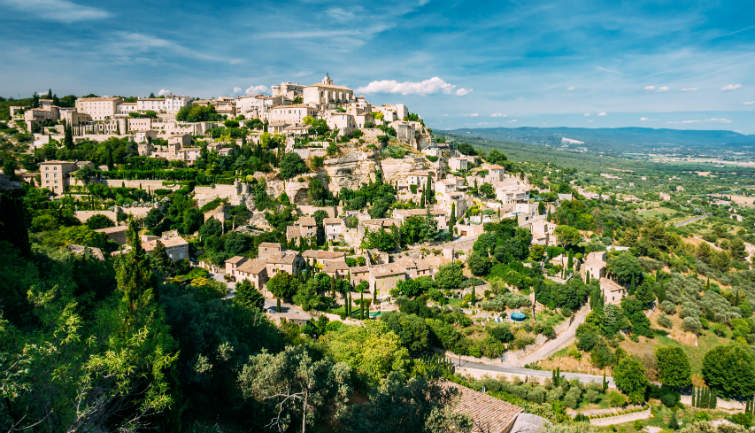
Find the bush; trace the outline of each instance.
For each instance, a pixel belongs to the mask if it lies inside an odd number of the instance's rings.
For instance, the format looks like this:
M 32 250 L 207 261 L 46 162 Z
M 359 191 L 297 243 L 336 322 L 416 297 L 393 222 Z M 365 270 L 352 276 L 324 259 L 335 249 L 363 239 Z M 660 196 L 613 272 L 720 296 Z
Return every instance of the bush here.
M 694 334 L 699 334 L 702 328 L 702 324 L 699 318 L 693 316 L 685 317 L 682 323 L 682 328 L 686 331 L 696 333 Z
M 670 318 L 664 314 L 662 314 L 658 316 L 657 321 L 658 325 L 668 329 L 670 329 L 674 326 Z
M 661 303 L 661 309 L 664 313 L 669 314 L 674 314 L 676 313 L 676 309 L 677 307 L 675 303 L 669 300 L 666 300 Z
M 608 403 L 610 407 L 623 407 L 626 403 L 626 397 L 618 391 L 612 390 L 607 393 L 605 398 Z
M 680 394 L 675 391 L 668 390 L 661 395 L 660 400 L 665 406 L 670 408 L 678 405 L 680 401 Z

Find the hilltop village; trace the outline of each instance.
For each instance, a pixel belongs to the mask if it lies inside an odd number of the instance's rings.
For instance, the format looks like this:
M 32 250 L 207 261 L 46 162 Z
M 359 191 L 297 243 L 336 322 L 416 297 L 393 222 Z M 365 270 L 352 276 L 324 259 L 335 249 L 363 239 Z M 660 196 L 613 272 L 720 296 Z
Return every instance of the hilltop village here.
M 271 94 L 203 99 L 169 94 L 145 97 L 36 95 L 9 105 L 7 120 L 0 122 L 0 210 L 0 264 L 6 279 L 0 283 L 0 371 L 7 371 L 0 420 L 13 431 L 45 425 L 40 431 L 139 431 L 143 425 L 188 426 L 186 431 L 304 431 L 491 432 L 600 431 L 622 423 L 630 432 L 716 420 L 716 427 L 686 432 L 740 432 L 752 420 L 755 360 L 749 347 L 755 334 L 751 285 L 755 238 L 745 228 L 753 222 L 751 194 L 688 195 L 684 188 L 699 188 L 697 171 L 660 179 L 664 186 L 650 185 L 650 177 L 607 167 L 589 181 L 576 169 L 512 159 L 497 148 L 474 146 L 454 135 L 435 133 L 403 103 L 376 105 L 326 76 L 312 86 L 286 82 L 271 87 Z M 630 188 L 645 181 L 641 197 L 624 192 Z
M 134 103 L 118 97 L 79 97 L 71 109 L 54 105 L 53 100 L 40 98 L 38 108 L 11 107 L 11 115 L 34 133 L 34 147 L 43 150 L 53 142 L 111 142 L 124 139 L 135 146 L 141 161 L 160 170 L 123 169 L 107 161 L 47 159 L 39 164 L 39 172 L 20 171 L 24 179 L 61 197 L 80 198 L 98 186 L 133 188 L 158 198 L 105 206 L 85 202 L 78 205 L 73 216 L 85 224 L 92 217 L 113 222 L 113 226 L 96 230 L 125 247 L 128 216 L 148 223 L 159 218 L 170 204 L 158 193 L 181 189 L 181 182 L 171 174 L 161 178 L 160 172 L 207 166 L 240 153 L 247 166 L 259 164 L 250 171 L 236 160 L 237 168 L 193 187 L 192 196 L 204 224 L 212 218 L 224 229 L 246 233 L 274 232 L 276 223 L 266 216 L 266 210 L 283 205 L 267 201 L 287 202 L 292 213 L 280 239 L 260 244 L 259 250 L 246 256 L 220 257 L 190 246 L 188 239 L 201 233 L 148 227 L 142 238 L 143 247 L 150 252 L 160 242 L 174 261 L 186 260 L 232 282 L 248 281 L 269 296 L 267 281 L 281 271 L 297 275 L 308 263 L 334 278 L 348 278 L 355 287 L 363 281 L 369 285 L 367 295 L 375 311 L 395 308 L 390 295 L 399 281 L 420 276 L 433 277 L 439 267 L 467 257 L 486 223 L 510 219 L 531 231 L 536 245 L 555 245 L 554 224 L 547 223 L 545 207 L 529 201 L 530 184 L 517 174 L 508 173 L 503 166 L 466 154 L 444 142 L 435 142 L 421 118 L 402 104 L 373 105 L 350 89 L 335 85 L 327 74 L 321 82 L 308 86 L 286 82 L 272 87 L 272 96 L 258 95 L 200 100 L 174 95 L 152 98 L 137 98 Z M 399 235 L 402 227 L 413 230 L 408 237 Z M 365 189 L 376 189 L 377 197 L 370 197 Z M 277 170 L 270 165 L 270 158 L 279 160 Z

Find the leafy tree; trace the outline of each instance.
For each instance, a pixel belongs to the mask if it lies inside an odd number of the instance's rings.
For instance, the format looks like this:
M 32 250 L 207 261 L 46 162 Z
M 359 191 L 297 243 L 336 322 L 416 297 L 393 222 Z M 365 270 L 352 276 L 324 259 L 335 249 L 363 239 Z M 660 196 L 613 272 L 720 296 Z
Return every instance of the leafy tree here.
M 204 226 L 203 221 L 204 217 L 202 213 L 199 209 L 195 208 L 188 208 L 183 212 L 181 228 L 181 232 L 185 234 L 189 234 L 193 233 L 199 229 Z M 213 220 L 219 225 L 219 222 L 213 218 L 210 219 Z
M 630 400 L 634 403 L 638 403 L 642 402 L 649 382 L 645 368 L 638 360 L 630 356 L 625 356 L 619 363 L 613 371 L 613 377 L 618 388 L 623 392 L 629 396 Z
M 394 311 L 383 314 L 381 321 L 386 323 L 387 327 L 397 335 L 398 335 L 402 345 L 407 348 L 413 356 L 428 351 L 430 347 L 430 332 L 429 328 L 423 319 L 415 315 L 406 314 Z
M 483 196 L 489 199 L 495 198 L 495 191 L 492 185 L 488 183 L 483 183 L 478 189 L 479 193 Z
M 95 230 L 115 226 L 115 223 L 106 216 L 102 214 L 97 214 L 90 217 L 86 222 L 86 224 L 90 229 Z
M 246 279 L 236 285 L 236 293 L 234 297 L 234 301 L 244 306 L 255 310 L 262 311 L 264 307 L 264 296 Z
M 558 241 L 559 245 L 567 249 L 572 249 L 576 247 L 582 239 L 582 237 L 578 230 L 573 227 L 566 225 L 558 225 L 554 230 L 554 234 Z
M 279 174 L 281 178 L 286 179 L 290 179 L 294 177 L 299 174 L 307 172 L 307 168 L 305 163 L 298 154 L 294 153 L 286 153 L 283 157 L 280 163 L 279 168 L 280 169 Z
M 162 242 L 158 240 L 156 243 L 155 247 L 150 254 L 151 261 L 153 265 L 159 272 L 163 276 L 170 276 L 173 274 L 174 264 L 172 260 L 167 253 L 166 249 Z
M 455 290 L 461 288 L 464 278 L 461 265 L 457 262 L 452 263 L 441 266 L 435 276 L 436 283 L 441 290 Z
M 238 383 L 245 398 L 253 398 L 269 406 L 273 416 L 267 426 L 281 432 L 287 431 L 294 425 L 299 424 L 302 432 L 311 427 L 336 418 L 346 406 L 351 392 L 351 369 L 344 363 L 335 363 L 327 357 L 318 360 L 314 359 L 303 346 L 289 346 L 284 351 L 274 355 L 265 350 L 249 358 L 249 362 L 243 366 L 238 377 Z
M 626 286 L 630 286 L 633 290 L 637 285 L 641 284 L 643 276 L 642 267 L 638 259 L 628 252 L 624 251 L 619 253 L 612 257 L 610 257 L 607 263 L 607 270 L 616 280 L 620 284 Z
M 396 239 L 401 237 L 398 233 L 390 232 L 381 229 L 379 230 L 371 231 L 367 230 L 362 240 L 361 246 L 368 249 L 375 248 L 381 251 L 389 252 L 397 250 L 399 246 L 399 241 Z
M 685 388 L 691 386 L 691 372 L 688 358 L 684 351 L 679 347 L 660 347 L 656 349 L 656 362 L 659 373 L 659 377 L 663 385 L 675 388 Z
M 285 299 L 287 300 L 292 298 L 296 292 L 298 285 L 296 277 L 284 271 L 281 271 L 274 275 L 267 283 L 267 288 L 277 299 Z
M 376 385 L 392 371 L 405 372 L 409 366 L 409 357 L 408 350 L 402 346 L 399 337 L 388 328 L 387 324 L 380 321 L 365 321 L 364 326 L 346 325 L 342 326 L 336 331 L 328 332 L 318 340 L 327 348 L 329 354 L 338 362 L 346 362 L 362 377 L 370 384 Z
M 399 373 L 392 373 L 377 389 L 370 394 L 369 401 L 355 405 L 344 419 L 348 425 L 346 430 L 359 433 L 471 433 L 473 425 L 468 417 L 451 412 L 458 391 L 453 388 L 445 388 L 436 380 L 420 377 L 408 377 Z
M 220 115 L 215 110 L 215 106 L 200 106 L 188 105 L 181 108 L 176 115 L 176 120 L 181 121 L 191 122 L 214 121 L 220 120 Z
M 462 142 L 457 145 L 457 150 L 461 153 L 468 156 L 473 156 L 477 155 L 477 152 L 475 148 L 471 145 L 468 143 Z
M 731 344 L 718 346 L 712 349 L 705 355 L 703 360 L 702 375 L 709 388 L 722 397 L 740 399 L 752 398 L 755 391 L 755 358 L 750 347 L 739 343 L 729 343 Z
M 482 276 L 487 275 L 492 265 L 489 259 L 477 252 L 473 252 L 469 257 L 467 263 L 472 273 L 477 276 Z

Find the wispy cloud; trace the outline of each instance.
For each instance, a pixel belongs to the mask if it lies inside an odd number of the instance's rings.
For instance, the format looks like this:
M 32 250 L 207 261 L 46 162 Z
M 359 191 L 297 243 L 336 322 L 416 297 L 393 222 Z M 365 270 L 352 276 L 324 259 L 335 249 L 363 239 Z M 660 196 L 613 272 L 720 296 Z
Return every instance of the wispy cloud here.
M 753 105 L 755 102 L 755 101 L 746 101 L 742 103 L 745 105 Z
M 474 118 L 475 117 L 479 117 L 479 113 L 475 113 L 477 112 L 473 113 L 468 113 L 463 115 L 463 117 L 470 117 Z
M 496 112 L 490 114 L 490 117 L 497 118 L 503 118 L 508 117 L 508 115 L 504 113 Z
M 242 88 L 240 87 L 234 87 L 232 90 L 234 94 L 240 93 L 242 90 Z
M 667 121 L 666 124 L 690 124 L 703 123 L 707 122 L 710 123 L 714 123 L 731 124 L 732 120 L 725 118 L 712 117 L 705 119 L 692 119 L 676 121 Z
M 169 95 L 171 92 L 171 90 L 169 89 L 164 88 L 159 90 L 158 95 L 161 96 Z
M 129 32 L 115 32 L 115 38 L 108 45 L 110 52 L 124 58 L 128 59 L 135 55 L 150 52 L 155 52 L 159 54 L 165 54 L 205 61 L 218 62 L 222 62 L 232 64 L 237 64 L 242 61 L 237 58 L 231 58 L 214 55 L 195 49 L 186 47 L 176 42 L 143 33 Z
M 568 87 L 567 86 L 567 91 L 571 91 L 570 92 L 575 90 L 576 88 L 576 87 L 572 85 Z
M 43 19 L 69 23 L 83 21 L 104 19 L 110 17 L 111 13 L 103 9 L 82 5 L 66 0 L 0 0 L 0 3 L 16 10 L 31 14 Z
M 246 89 L 244 93 L 248 95 L 253 94 L 265 93 L 269 91 L 268 87 L 264 85 L 252 85 Z
M 658 86 L 654 85 L 646 85 L 645 87 L 644 85 L 644 90 L 649 91 L 662 92 L 666 92 L 670 90 L 669 86 L 665 85 Z
M 618 74 L 619 72 L 618 70 L 612 69 L 599 65 L 595 67 L 597 68 L 596 69 L 600 71 L 609 73 Z
M 358 92 L 370 94 L 371 93 L 384 93 L 408 95 L 410 94 L 425 95 L 438 93 L 451 94 L 455 94 L 458 96 L 464 96 L 471 92 L 471 89 L 460 88 L 436 76 L 422 81 L 416 82 L 409 81 L 401 82 L 394 80 L 379 80 L 370 82 L 368 85 L 356 89 Z
M 737 83 L 738 84 L 728 84 L 722 87 L 721 90 L 724 91 L 730 91 L 738 89 L 742 87 L 742 85 Z
M 584 117 L 590 117 L 591 115 L 591 113 L 587 112 L 585 112 L 584 115 Z
M 607 113 L 605 112 L 601 112 L 597 114 L 597 116 L 602 117 L 603 117 L 607 116 Z
M 679 89 L 683 92 L 692 92 L 700 90 L 696 87 L 687 87 Z
M 650 120 L 649 119 L 648 117 L 642 116 L 639 120 L 643 122 L 646 121 Z

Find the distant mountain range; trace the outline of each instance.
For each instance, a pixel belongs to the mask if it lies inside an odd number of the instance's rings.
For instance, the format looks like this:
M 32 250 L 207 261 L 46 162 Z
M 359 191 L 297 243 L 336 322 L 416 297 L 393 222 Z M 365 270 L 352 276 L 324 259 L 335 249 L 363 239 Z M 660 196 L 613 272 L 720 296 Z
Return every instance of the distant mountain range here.
M 637 127 L 615 128 L 580 128 L 558 127 L 547 128 L 533 127 L 521 127 L 519 128 L 464 128 L 440 132 L 462 137 L 474 137 L 494 141 L 533 144 L 581 152 L 594 152 L 618 156 L 657 154 L 679 156 L 711 157 L 742 160 L 755 157 L 755 136 L 722 130 L 688 130 L 643 128 Z

